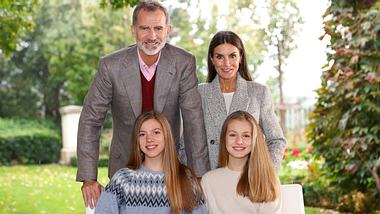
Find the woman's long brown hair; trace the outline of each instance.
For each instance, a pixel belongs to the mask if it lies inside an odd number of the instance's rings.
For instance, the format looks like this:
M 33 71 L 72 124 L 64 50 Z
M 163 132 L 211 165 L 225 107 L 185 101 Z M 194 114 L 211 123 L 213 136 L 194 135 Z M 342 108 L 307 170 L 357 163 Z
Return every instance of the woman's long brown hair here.
M 188 168 L 180 163 L 178 158 L 170 124 L 164 115 L 154 111 L 150 111 L 142 114 L 136 119 L 132 134 L 132 144 L 130 150 L 129 159 L 127 167 L 131 169 L 138 169 L 144 160 L 144 155 L 140 149 L 139 144 L 139 132 L 143 123 L 149 119 L 153 119 L 160 123 L 164 137 L 165 146 L 164 147 L 162 162 L 163 166 L 163 170 L 165 177 L 165 182 L 170 206 L 173 213 L 178 213 L 182 210 L 188 212 L 190 212 L 198 207 L 198 203 L 196 193 L 202 193 L 198 182 L 192 171 Z
M 258 203 L 274 201 L 279 197 L 279 179 L 275 171 L 272 160 L 270 156 L 268 148 L 265 142 L 264 136 L 258 124 L 252 115 L 244 111 L 236 111 L 228 116 L 223 125 L 222 128 L 220 140 L 219 167 L 223 167 L 227 166 L 229 159 L 229 154 L 226 147 L 226 135 L 229 124 L 234 120 L 246 121 L 250 123 L 252 130 L 253 141 L 252 144 L 251 151 L 239 179 L 236 190 L 239 195 L 249 198 L 251 202 L 258 202 Z

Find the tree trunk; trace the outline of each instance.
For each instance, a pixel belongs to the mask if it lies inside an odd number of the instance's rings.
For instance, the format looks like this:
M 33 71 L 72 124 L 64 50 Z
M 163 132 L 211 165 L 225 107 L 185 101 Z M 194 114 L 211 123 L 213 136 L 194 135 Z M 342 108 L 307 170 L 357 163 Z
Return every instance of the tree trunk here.
M 280 113 L 280 125 L 285 135 L 286 133 L 286 106 L 284 102 L 283 87 L 283 78 L 282 63 L 282 59 L 281 57 L 283 45 L 283 41 L 280 41 L 277 37 L 277 57 L 278 65 L 277 69 L 279 73 L 278 79 L 280 96 L 280 103 L 279 107 Z
M 48 64 L 46 61 L 43 67 L 43 84 L 42 82 L 43 97 L 44 117 L 53 119 L 56 124 L 60 125 L 59 103 L 60 103 L 59 97 L 60 89 L 63 84 L 64 83 L 57 82 L 59 83 L 50 80 L 50 74 Z

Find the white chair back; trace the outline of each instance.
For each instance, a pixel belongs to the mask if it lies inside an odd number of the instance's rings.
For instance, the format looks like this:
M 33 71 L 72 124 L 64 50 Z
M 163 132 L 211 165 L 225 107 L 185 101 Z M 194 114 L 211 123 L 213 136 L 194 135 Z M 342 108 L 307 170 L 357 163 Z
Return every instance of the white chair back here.
M 91 209 L 90 207 L 86 207 L 86 214 L 94 214 L 95 210 L 96 209 Z
M 302 186 L 298 184 L 282 184 L 280 188 L 281 193 L 282 207 L 282 214 L 305 214 L 304 203 L 303 197 Z

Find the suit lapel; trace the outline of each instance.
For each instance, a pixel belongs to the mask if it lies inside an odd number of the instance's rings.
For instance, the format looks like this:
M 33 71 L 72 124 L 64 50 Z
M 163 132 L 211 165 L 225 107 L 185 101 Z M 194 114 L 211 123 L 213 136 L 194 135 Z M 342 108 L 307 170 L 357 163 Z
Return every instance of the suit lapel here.
M 210 88 L 209 89 L 206 93 L 207 93 L 207 100 L 209 111 L 213 121 L 216 126 L 217 127 L 221 127 L 223 123 L 227 116 L 227 112 L 225 104 L 224 98 L 221 92 L 218 76 L 216 76 L 213 81 L 209 84 Z
M 122 63 L 121 68 L 123 72 L 126 74 L 122 76 L 124 84 L 124 86 L 130 100 L 131 105 L 134 113 L 136 117 L 140 115 L 141 114 L 142 106 L 142 97 L 140 68 L 139 67 L 137 52 L 137 47 L 135 46 L 128 50 L 125 60 Z
M 238 74 L 237 75 L 237 85 L 236 90 L 233 96 L 229 112 L 230 114 L 236 111 L 241 110 L 247 111 L 250 103 L 251 98 L 248 95 L 247 85 L 247 81 L 244 79 Z
M 162 48 L 161 56 L 160 60 L 157 66 L 155 83 L 154 90 L 154 109 L 159 112 L 162 112 L 167 98 L 172 81 L 174 75 L 175 75 L 176 71 L 174 68 L 173 64 L 173 60 L 174 58 L 168 50 L 167 43 L 163 49 Z

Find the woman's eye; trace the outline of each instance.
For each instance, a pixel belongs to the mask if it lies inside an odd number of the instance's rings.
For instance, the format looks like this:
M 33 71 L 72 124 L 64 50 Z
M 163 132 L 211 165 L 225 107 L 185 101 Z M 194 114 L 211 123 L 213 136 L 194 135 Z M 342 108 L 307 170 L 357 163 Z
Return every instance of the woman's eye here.
M 157 135 L 161 133 L 160 131 L 154 131 L 154 134 Z
M 139 133 L 139 137 L 141 137 L 145 136 L 145 133 Z

